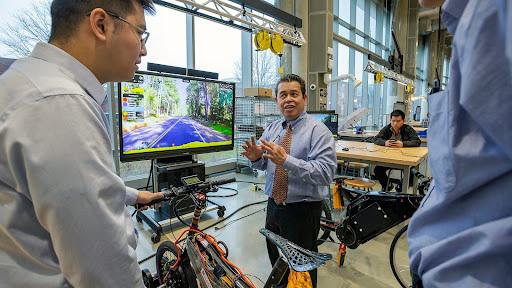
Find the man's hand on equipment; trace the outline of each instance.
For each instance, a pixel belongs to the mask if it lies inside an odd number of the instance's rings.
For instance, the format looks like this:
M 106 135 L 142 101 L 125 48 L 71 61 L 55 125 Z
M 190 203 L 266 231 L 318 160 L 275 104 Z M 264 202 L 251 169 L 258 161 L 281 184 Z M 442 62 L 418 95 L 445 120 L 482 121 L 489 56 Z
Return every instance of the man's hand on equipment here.
M 140 210 L 144 210 L 148 208 L 148 206 L 143 205 L 149 203 L 151 203 L 150 202 L 164 198 L 164 194 L 165 193 L 161 192 L 154 193 L 146 191 L 139 191 L 137 199 L 137 205 Z
M 245 151 L 240 154 L 246 157 L 251 161 L 255 161 L 263 156 L 263 150 L 261 146 L 262 145 L 257 145 L 256 142 L 254 135 L 250 140 L 245 141 L 245 145 L 242 145 L 242 147 Z
M 283 147 L 277 144 L 262 139 L 261 141 L 262 145 L 261 146 L 263 150 L 267 152 L 268 153 L 263 154 L 263 157 L 266 158 L 270 159 L 271 161 L 277 165 L 281 165 L 285 162 L 288 157 L 288 155 Z

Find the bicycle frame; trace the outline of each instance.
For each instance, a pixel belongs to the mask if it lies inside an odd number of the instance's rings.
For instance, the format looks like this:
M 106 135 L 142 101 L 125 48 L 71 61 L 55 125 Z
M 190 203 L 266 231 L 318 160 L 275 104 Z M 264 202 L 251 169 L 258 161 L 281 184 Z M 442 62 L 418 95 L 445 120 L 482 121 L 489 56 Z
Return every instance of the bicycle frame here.
M 149 288 L 162 287 L 185 288 L 189 287 L 194 288 L 198 287 L 257 288 L 243 273 L 237 266 L 227 259 L 227 248 L 224 243 L 225 250 L 220 247 L 222 242 L 217 241 L 214 237 L 199 230 L 198 226 L 201 214 L 206 205 L 208 189 L 202 191 L 195 191 L 189 194 L 194 198 L 195 208 L 191 224 L 179 236 L 174 242 L 165 242 L 160 245 L 157 252 L 157 271 L 158 277 L 153 276 L 149 271 L 143 271 L 145 285 Z M 281 255 L 263 287 L 269 288 L 280 283 L 287 272 L 290 264 Z M 300 248 L 289 246 L 284 255 L 293 251 L 305 254 L 312 259 L 317 260 L 309 264 L 314 270 L 332 257 L 326 254 L 319 254 Z M 166 252 L 170 252 L 177 258 L 173 260 L 164 257 Z M 191 269 L 196 277 L 189 277 Z M 288 246 L 288 241 L 276 239 L 272 241 L 285 241 Z M 202 186 L 211 189 L 213 185 Z M 166 250 L 160 247 L 167 247 Z M 313 254 L 303 253 L 308 252 Z

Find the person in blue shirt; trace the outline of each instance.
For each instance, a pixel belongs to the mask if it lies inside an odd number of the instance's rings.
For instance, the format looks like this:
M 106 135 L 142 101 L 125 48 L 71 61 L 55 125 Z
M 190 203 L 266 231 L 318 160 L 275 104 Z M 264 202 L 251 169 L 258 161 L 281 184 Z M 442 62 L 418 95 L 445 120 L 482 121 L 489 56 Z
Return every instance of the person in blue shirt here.
M 305 111 L 307 97 L 304 80 L 297 75 L 289 74 L 280 79 L 276 87 L 276 102 L 284 118 L 272 123 L 266 128 L 258 144 L 254 137 L 242 146 L 245 150 L 242 154 L 252 161 L 252 166 L 257 169 L 266 171 L 265 193 L 269 196 L 265 228 L 309 250 L 318 251 L 316 242 L 320 227 L 321 204 L 323 199 L 327 197 L 330 183 L 332 182 L 337 165 L 334 140 L 330 131 L 325 125 L 309 116 Z M 276 246 L 267 240 L 268 253 L 272 266 L 278 260 L 279 254 Z M 310 272 L 314 288 L 316 286 L 316 270 Z
M 442 19 L 453 38 L 449 83 L 444 91 L 429 96 L 430 125 L 429 130 L 429 163 L 433 177 L 433 182 L 421 205 L 411 220 L 408 233 L 410 265 L 416 287 L 512 287 L 512 281 L 512 134 L 510 128 L 510 118 L 512 114 L 512 44 L 509 40 L 512 34 L 512 2 L 508 0 L 485 1 L 477 0 L 446 0 L 442 7 Z M 425 1 L 420 1 L 422 5 L 441 4 L 442 1 Z

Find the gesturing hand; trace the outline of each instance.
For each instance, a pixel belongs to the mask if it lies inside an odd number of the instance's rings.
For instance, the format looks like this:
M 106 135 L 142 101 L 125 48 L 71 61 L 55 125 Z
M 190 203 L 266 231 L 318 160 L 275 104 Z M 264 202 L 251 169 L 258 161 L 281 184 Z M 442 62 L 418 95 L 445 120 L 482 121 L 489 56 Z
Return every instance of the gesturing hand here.
M 242 145 L 242 147 L 245 151 L 240 154 L 246 157 L 251 161 L 255 161 L 263 156 L 263 150 L 261 146 L 262 145 L 257 145 L 256 142 L 255 137 L 251 137 L 251 139 L 246 141 L 245 140 L 245 145 Z
M 266 154 L 263 154 L 263 157 L 270 159 L 271 161 L 277 165 L 281 165 L 285 162 L 288 157 L 288 155 L 285 149 L 281 146 L 272 142 L 267 141 L 265 140 L 261 140 L 262 145 L 261 146 L 263 150 L 267 152 Z

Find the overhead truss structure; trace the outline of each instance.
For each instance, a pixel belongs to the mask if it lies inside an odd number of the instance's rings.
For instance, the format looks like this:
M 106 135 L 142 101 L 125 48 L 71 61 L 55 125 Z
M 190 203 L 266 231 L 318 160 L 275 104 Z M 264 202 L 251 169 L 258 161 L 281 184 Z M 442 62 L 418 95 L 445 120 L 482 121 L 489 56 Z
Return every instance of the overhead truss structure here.
M 201 17 L 202 17 L 245 30 L 256 32 L 261 30 L 265 30 L 271 33 L 280 35 L 286 43 L 299 47 L 305 44 L 306 40 L 301 32 L 294 27 L 284 23 L 278 23 L 272 19 L 268 19 L 249 11 L 243 7 L 238 6 L 219 0 L 179 0 L 165 1 L 155 0 L 154 3 L 167 7 L 172 8 Z M 171 2 L 181 2 L 185 7 L 175 5 Z M 212 19 L 213 16 L 218 19 Z
M 409 85 L 414 88 L 414 81 L 408 78 L 401 74 L 395 72 L 387 68 L 375 63 L 368 62 L 367 67 L 366 65 L 365 71 L 373 74 L 382 73 L 385 78 L 390 79 L 396 81 L 400 84 L 405 85 Z

